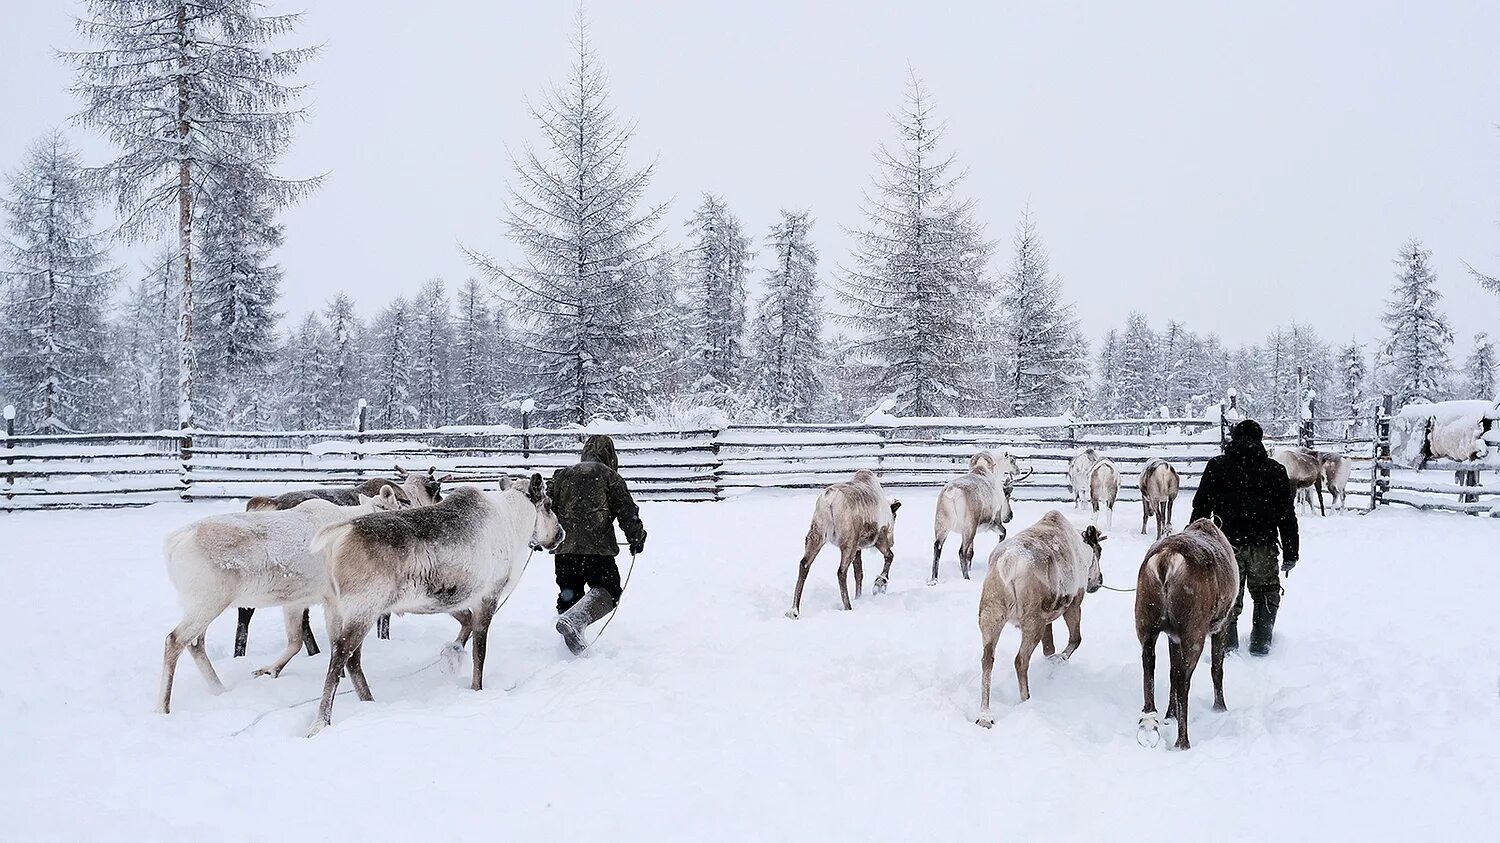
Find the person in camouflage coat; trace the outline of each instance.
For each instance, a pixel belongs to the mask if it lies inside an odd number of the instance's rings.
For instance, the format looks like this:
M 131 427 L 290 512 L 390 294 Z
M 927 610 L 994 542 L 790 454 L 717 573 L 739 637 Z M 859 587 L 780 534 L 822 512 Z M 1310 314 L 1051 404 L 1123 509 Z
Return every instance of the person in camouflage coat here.
M 618 457 L 611 437 L 593 434 L 585 443 L 579 463 L 555 471 L 548 487 L 554 512 L 567 534 L 554 551 L 557 584 L 559 588 L 557 630 L 575 655 L 585 649 L 583 630 L 613 610 L 622 596 L 621 576 L 616 560 L 619 550 L 614 527 L 616 520 L 625 534 L 633 557 L 643 552 L 647 535 L 636 505 L 623 478 L 618 474 Z
M 1251 655 L 1266 655 L 1270 648 L 1273 628 L 1281 600 L 1282 588 L 1277 564 L 1279 551 L 1282 572 L 1290 572 L 1299 558 L 1298 526 L 1294 505 L 1294 491 L 1284 468 L 1269 457 L 1263 443 L 1263 433 L 1259 423 L 1246 419 L 1234 425 L 1224 454 L 1209 459 L 1193 501 L 1191 520 L 1215 515 L 1233 546 L 1240 573 L 1240 591 L 1233 607 L 1228 632 L 1228 648 L 1238 649 L 1237 620 L 1243 608 L 1245 592 L 1249 591 L 1254 607 L 1250 648 Z

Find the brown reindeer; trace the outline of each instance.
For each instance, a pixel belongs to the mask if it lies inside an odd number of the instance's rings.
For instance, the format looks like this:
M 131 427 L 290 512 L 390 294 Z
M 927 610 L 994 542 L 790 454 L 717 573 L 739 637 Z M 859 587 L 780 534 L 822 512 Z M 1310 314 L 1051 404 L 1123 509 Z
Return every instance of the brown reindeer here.
M 1005 524 L 1013 518 L 1009 497 L 1018 472 L 1014 458 L 1006 454 L 1003 459 L 1007 471 L 1002 474 L 993 453 L 982 451 L 971 456 L 969 473 L 948 483 L 939 494 L 934 521 L 934 552 L 931 576 L 927 585 L 936 585 L 938 578 L 939 562 L 947 536 L 952 532 L 959 532 L 961 540 L 959 551 L 960 571 L 964 579 L 969 579 L 974 553 L 974 539 L 980 530 L 994 530 L 1003 542 L 1006 536 Z
M 1304 494 L 1304 490 L 1315 487 L 1317 494 L 1318 508 L 1321 515 L 1326 515 L 1323 496 L 1324 470 L 1319 452 L 1304 448 L 1296 449 L 1277 449 L 1271 457 L 1285 468 L 1296 495 L 1311 511 L 1311 493 Z
M 1211 636 L 1211 662 L 1215 711 L 1224 711 L 1223 666 L 1230 615 L 1239 587 L 1239 574 L 1232 547 L 1221 529 L 1210 519 L 1200 518 L 1178 533 L 1159 540 L 1149 550 L 1138 574 L 1134 619 L 1141 648 L 1144 694 L 1139 740 L 1152 747 L 1159 741 L 1154 689 L 1157 635 L 1168 635 L 1170 685 L 1167 717 L 1177 720 L 1176 749 L 1188 750 L 1188 700 L 1191 678 L 1200 658 L 1206 637 Z
M 1180 481 L 1178 473 L 1171 464 L 1160 458 L 1153 458 L 1144 466 L 1139 479 L 1139 487 L 1143 511 L 1141 534 L 1145 536 L 1148 520 L 1155 515 L 1158 539 L 1171 534 L 1173 506 L 1179 491 Z
M 856 598 L 862 596 L 862 549 L 875 546 L 884 558 L 884 569 L 872 584 L 874 593 L 885 592 L 893 559 L 894 521 L 902 502 L 887 499 L 874 473 L 863 469 L 856 472 L 850 481 L 833 485 L 820 494 L 805 542 L 804 554 L 800 561 L 792 607 L 785 615 L 794 620 L 800 615 L 800 602 L 811 565 L 821 549 L 829 543 L 840 549 L 840 561 L 837 574 L 844 610 L 852 610 L 847 585 L 847 575 L 851 567 L 854 573 Z
M 1102 509 L 1106 519 L 1106 529 L 1112 529 L 1113 509 L 1118 499 L 1120 480 L 1118 469 L 1110 459 L 1098 459 L 1091 468 L 1089 476 L 1090 498 L 1093 510 L 1093 523 L 1098 526 Z
M 982 639 L 981 707 L 978 724 L 987 728 L 994 725 L 989 706 L 992 674 L 996 644 L 1007 622 L 1021 629 L 1021 643 L 1014 661 L 1021 702 L 1029 699 L 1028 666 L 1037 644 L 1042 643 L 1046 657 L 1055 658 L 1051 623 L 1062 616 L 1069 630 L 1068 647 L 1054 659 L 1066 661 L 1081 644 L 1081 604 L 1085 593 L 1092 593 L 1102 586 L 1100 559 L 1105 536 L 1092 524 L 1079 533 L 1060 512 L 1051 511 L 1036 523 L 1006 540 L 992 553 L 979 607 L 979 623 Z

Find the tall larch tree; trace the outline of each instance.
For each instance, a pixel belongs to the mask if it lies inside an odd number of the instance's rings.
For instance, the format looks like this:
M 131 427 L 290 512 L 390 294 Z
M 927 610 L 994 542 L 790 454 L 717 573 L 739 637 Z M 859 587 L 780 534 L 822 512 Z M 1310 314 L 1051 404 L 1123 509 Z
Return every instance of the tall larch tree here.
M 1105 335 L 1099 346 L 1094 372 L 1095 386 L 1092 404 L 1093 414 L 1097 417 L 1119 417 L 1125 412 L 1120 380 L 1121 354 L 1121 341 L 1119 331 L 1111 328 Z
M 735 393 L 739 386 L 745 358 L 745 336 L 747 316 L 747 281 L 753 252 L 737 218 L 718 195 L 706 194 L 689 223 L 689 246 L 686 256 L 687 287 L 691 304 L 690 334 L 697 343 L 694 351 L 695 377 L 694 390 L 700 394 L 726 396 Z
M 0 340 L 0 369 L 7 383 L 4 388 L 17 403 L 21 428 L 50 432 L 90 430 L 108 418 L 105 307 L 117 274 L 109 264 L 105 239 L 93 225 L 95 196 L 87 187 L 77 152 L 55 131 L 31 145 L 21 170 L 8 178 L 8 189 L 0 204 L 6 218 L 0 244 L 0 280 L 10 287 L 2 320 L 7 336 Z
M 443 280 L 435 277 L 424 284 L 413 302 L 411 400 L 419 424 L 432 427 L 442 425 L 449 420 L 453 373 L 455 337 L 452 322 L 451 304 Z
M 261 0 L 86 0 L 78 29 L 94 48 L 63 53 L 79 74 L 74 90 L 84 102 L 80 121 L 103 132 L 118 148 L 120 154 L 97 172 L 116 193 L 122 234 L 135 239 L 153 237 L 166 220 L 175 223 L 180 300 L 178 308 L 177 416 L 182 426 L 194 424 L 196 279 L 193 262 L 201 250 L 194 228 L 227 179 L 249 178 L 273 208 L 288 204 L 313 183 L 276 178 L 270 168 L 290 142 L 293 128 L 304 114 L 297 104 L 302 89 L 289 81 L 315 50 L 274 46 L 296 26 L 299 15 L 266 15 Z
M 1158 417 L 1160 413 L 1161 393 L 1159 343 L 1156 332 L 1151 328 L 1144 314 L 1132 311 L 1121 335 L 1117 363 L 1117 379 L 1120 398 L 1119 412 L 1130 418 Z
M 823 304 L 818 293 L 818 254 L 810 239 L 811 219 L 807 212 L 783 211 L 780 222 L 773 226 L 765 242 L 772 260 L 764 282 L 765 292 L 758 302 L 751 332 L 755 373 L 752 384 L 756 405 L 775 418 L 795 422 L 810 421 L 824 397 Z
M 1397 408 L 1416 402 L 1443 400 L 1447 395 L 1452 366 L 1449 351 L 1453 342 L 1453 333 L 1446 316 L 1440 310 L 1441 294 L 1436 287 L 1436 276 L 1431 266 L 1431 253 L 1422 247 L 1419 241 L 1413 240 L 1403 246 L 1396 260 L 1398 271 L 1382 320 L 1387 330 L 1386 338 L 1377 355 L 1377 372 L 1384 389 L 1392 395 Z
M 328 334 L 326 384 L 321 400 L 319 414 L 323 424 L 345 430 L 356 425 L 359 400 L 373 401 L 376 397 L 371 388 L 372 379 L 369 371 L 365 325 L 357 315 L 353 298 L 341 291 L 324 307 L 323 315 Z
M 1352 341 L 1338 348 L 1335 358 L 1336 375 L 1333 380 L 1333 394 L 1329 396 L 1331 402 L 1329 415 L 1347 417 L 1342 427 L 1352 435 L 1359 426 L 1359 419 L 1369 414 L 1370 396 L 1368 390 L 1368 372 L 1365 353 L 1359 342 Z
M 470 278 L 459 288 L 453 331 L 455 337 L 454 358 L 452 421 L 459 424 L 486 424 L 491 422 L 493 409 L 500 401 L 498 390 L 499 378 L 497 350 L 503 336 L 496 330 L 486 291 L 477 279 Z
M 566 82 L 551 89 L 531 110 L 544 138 L 540 147 L 527 146 L 512 158 L 516 173 L 512 188 L 507 233 L 523 257 L 517 263 L 505 264 L 473 251 L 469 254 L 479 267 L 506 289 L 518 322 L 516 326 L 537 403 L 560 418 L 582 423 L 599 416 L 624 416 L 640 405 L 638 365 L 650 343 L 656 314 L 643 305 L 647 265 L 657 251 L 658 226 L 666 205 L 640 206 L 655 166 L 631 167 L 627 154 L 634 127 L 619 120 L 609 105 L 607 79 L 589 43 L 587 25 L 580 12 L 572 70 Z
M 368 356 L 370 363 L 368 386 L 373 394 L 370 399 L 370 427 L 389 429 L 407 428 L 417 424 L 417 409 L 411 405 L 413 390 L 413 372 L 416 366 L 416 310 L 408 299 L 398 296 L 378 316 L 368 334 Z
M 837 292 L 847 313 L 839 314 L 860 337 L 862 356 L 872 363 L 872 391 L 895 397 L 894 413 L 912 416 L 940 416 L 971 411 L 981 404 L 982 365 L 986 355 L 973 313 L 987 305 L 995 293 L 986 276 L 991 247 L 975 219 L 973 202 L 959 197 L 957 190 L 963 173 L 955 168 L 955 156 L 940 149 L 944 128 L 924 87 L 914 73 L 908 81 L 903 106 L 893 117 L 900 141 L 893 147 L 881 146 L 876 155 L 878 172 L 864 202 L 865 226 L 854 233 L 854 268 L 842 272 Z
M 994 333 L 1001 340 L 997 355 L 997 388 L 1002 410 L 1012 416 L 1043 416 L 1058 413 L 1073 405 L 1082 379 L 1086 350 L 1079 342 L 1079 330 L 1072 303 L 1064 302 L 1060 280 L 1052 274 L 1048 254 L 1037 231 L 1034 217 L 1028 207 L 1024 213 L 1013 241 L 1014 255 L 1009 271 L 1001 277 L 999 319 Z

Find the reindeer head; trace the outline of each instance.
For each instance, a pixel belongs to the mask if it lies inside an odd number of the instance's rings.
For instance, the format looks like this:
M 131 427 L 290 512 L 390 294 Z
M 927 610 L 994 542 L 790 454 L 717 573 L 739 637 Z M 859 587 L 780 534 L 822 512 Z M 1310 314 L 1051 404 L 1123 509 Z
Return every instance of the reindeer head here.
M 534 473 L 528 481 L 524 493 L 535 508 L 536 512 L 530 544 L 533 550 L 543 549 L 552 551 L 561 544 L 566 537 L 566 533 L 552 508 L 550 497 L 543 479 L 539 473 Z
M 387 485 L 382 487 L 376 496 L 358 495 L 361 504 L 373 504 L 374 511 L 392 511 L 402 508 L 405 503 L 400 497 L 395 487 Z
M 1102 552 L 1102 543 L 1108 538 L 1091 524 L 1082 531 L 1082 536 L 1086 545 L 1092 550 L 1092 560 L 1090 566 L 1088 582 L 1085 590 L 1089 593 L 1093 593 L 1103 586 L 1101 562 Z
M 441 485 L 445 482 L 450 482 L 456 479 L 451 473 L 440 478 L 436 476 L 436 466 L 431 466 L 426 474 L 409 472 L 395 464 L 394 469 L 397 476 L 402 482 L 402 487 L 409 495 L 413 506 L 427 506 L 441 502 L 442 498 Z

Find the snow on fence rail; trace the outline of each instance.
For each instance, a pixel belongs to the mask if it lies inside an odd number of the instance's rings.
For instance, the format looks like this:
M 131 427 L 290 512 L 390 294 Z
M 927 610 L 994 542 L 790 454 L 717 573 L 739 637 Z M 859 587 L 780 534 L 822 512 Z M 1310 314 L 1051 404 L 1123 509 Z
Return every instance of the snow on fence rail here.
M 1152 457 L 1166 457 L 1179 468 L 1184 492 L 1191 494 L 1208 458 L 1219 452 L 1224 419 L 1132 419 L 1084 421 L 1068 417 L 1035 419 L 900 419 L 879 415 L 864 423 L 819 425 L 735 425 L 693 429 L 643 428 L 614 423 L 555 429 L 493 425 L 401 430 L 235 431 L 196 430 L 74 435 L 8 435 L 3 439 L 0 500 L 3 510 L 137 506 L 169 500 L 240 499 L 314 485 L 352 484 L 366 477 L 391 476 L 397 466 L 410 470 L 435 469 L 465 482 L 494 483 L 501 475 L 544 474 L 576 460 L 579 443 L 587 434 L 605 432 L 616 438 L 622 473 L 640 498 L 710 501 L 755 488 L 814 489 L 845 479 L 858 468 L 873 468 L 890 488 L 936 488 L 965 470 L 970 456 L 979 449 L 1009 450 L 1034 472 L 1015 492 L 1023 500 L 1068 501 L 1067 462 L 1086 446 L 1116 461 L 1122 473 L 1122 501 L 1138 500 L 1138 470 Z M 1351 495 L 1369 495 L 1371 440 L 1338 441 L 1338 449 L 1364 461 L 1350 484 Z

